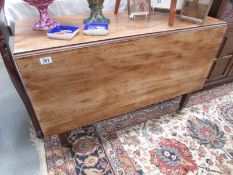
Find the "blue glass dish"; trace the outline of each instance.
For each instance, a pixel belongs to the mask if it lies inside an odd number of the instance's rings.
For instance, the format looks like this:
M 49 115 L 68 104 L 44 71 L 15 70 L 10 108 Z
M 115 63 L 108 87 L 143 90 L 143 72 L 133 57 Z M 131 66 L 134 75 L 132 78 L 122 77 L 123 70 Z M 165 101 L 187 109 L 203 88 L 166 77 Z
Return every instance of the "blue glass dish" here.
M 107 35 L 108 33 L 108 24 L 98 23 L 100 24 L 92 23 L 90 24 L 86 24 L 84 27 L 84 33 L 87 35 Z
M 103 23 L 98 24 L 92 23 L 94 24 L 86 24 L 84 28 L 84 30 L 89 30 L 98 29 L 100 27 L 106 29 L 104 30 L 108 30 L 108 24 L 101 24 Z
M 58 26 L 48 31 L 47 34 L 49 37 L 57 39 L 63 39 L 68 40 L 73 38 L 79 31 L 79 27 L 73 26 Z

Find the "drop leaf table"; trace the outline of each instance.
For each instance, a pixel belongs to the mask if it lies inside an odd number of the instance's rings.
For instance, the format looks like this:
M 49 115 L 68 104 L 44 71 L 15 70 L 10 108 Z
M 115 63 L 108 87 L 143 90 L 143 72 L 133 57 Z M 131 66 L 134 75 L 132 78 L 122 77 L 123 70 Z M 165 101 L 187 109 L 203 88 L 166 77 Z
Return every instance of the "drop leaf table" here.
M 31 25 L 36 21 L 32 20 L 17 21 L 16 26 L 14 48 L 14 59 L 20 75 L 26 90 L 36 114 L 44 136 L 48 136 L 60 133 L 118 115 L 132 111 L 145 106 L 201 89 L 211 66 L 215 54 L 221 42 L 226 29 L 226 23 L 216 19 L 208 17 L 204 24 L 194 24 L 177 19 L 173 27 L 167 25 L 168 15 L 164 14 L 153 14 L 149 20 L 142 19 L 134 20 L 129 20 L 127 13 L 121 13 L 117 15 L 111 14 L 104 14 L 112 20 L 109 29 L 109 34 L 106 36 L 85 36 L 81 30 L 79 35 L 69 41 L 57 40 L 49 39 L 44 31 L 35 31 L 31 30 Z M 82 20 L 86 18 L 89 14 L 79 14 L 76 16 L 65 16 L 56 18 L 61 24 L 72 25 L 78 25 L 82 30 Z M 183 98 L 181 103 L 185 103 Z

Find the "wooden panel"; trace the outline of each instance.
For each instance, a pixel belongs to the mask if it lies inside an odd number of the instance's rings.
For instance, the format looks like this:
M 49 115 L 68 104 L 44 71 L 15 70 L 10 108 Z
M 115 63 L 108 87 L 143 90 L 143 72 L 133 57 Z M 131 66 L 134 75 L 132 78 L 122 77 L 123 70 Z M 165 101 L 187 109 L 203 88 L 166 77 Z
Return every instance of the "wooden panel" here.
M 233 82 L 233 77 L 228 77 L 230 78 L 226 78 L 211 82 L 205 83 L 202 89 L 201 88 L 201 92 L 203 90 L 207 90 L 213 88 L 217 86 L 221 86 L 221 85 Z
M 42 31 L 34 31 L 30 28 L 36 20 L 25 20 L 16 22 L 15 40 L 14 47 L 14 53 L 16 58 L 23 56 L 25 52 L 27 53 L 29 52 L 35 54 L 35 51 L 39 50 L 45 52 L 49 49 L 53 48 L 57 49 L 63 46 L 71 47 L 75 45 L 80 47 L 85 45 L 96 44 L 111 39 L 123 40 L 127 37 L 136 37 L 134 36 L 149 34 L 157 32 L 163 32 L 176 31 L 176 30 L 205 27 L 211 25 L 217 25 L 225 23 L 213 18 L 208 17 L 205 22 L 205 24 L 196 24 L 188 22 L 182 21 L 177 17 L 173 27 L 167 25 L 168 18 L 168 14 L 155 14 L 150 17 L 150 19 L 129 20 L 127 13 L 121 13 L 117 15 L 109 14 L 105 14 L 110 18 L 111 22 L 109 29 L 109 34 L 106 36 L 85 36 L 81 30 L 78 36 L 73 39 L 69 41 L 59 40 L 55 41 L 46 37 L 46 32 Z M 89 14 L 82 14 L 74 16 L 56 17 L 61 24 L 68 25 L 78 25 L 82 30 L 82 22 Z
M 216 60 L 212 66 L 211 70 L 208 77 L 207 81 L 205 82 L 204 89 L 213 88 L 211 87 L 222 85 L 220 84 L 228 83 L 232 81 L 232 73 L 233 57 L 232 59 L 233 53 L 233 27 L 232 20 L 233 22 L 232 9 L 232 1 L 231 4 L 227 2 L 231 2 L 228 0 L 221 0 L 223 1 L 214 0 L 214 2 L 210 11 L 210 16 L 215 17 L 216 17 L 225 21 L 228 22 L 228 27 L 222 43 L 218 51 L 218 54 L 216 54 Z
M 141 107 L 196 90 L 201 88 L 212 63 L 212 60 L 224 34 L 225 26 L 212 28 L 202 30 L 191 30 L 158 36 L 156 35 L 108 44 L 101 45 L 48 54 L 38 55 L 22 58 L 16 60 L 20 73 L 23 79 L 28 93 L 31 99 L 43 131 L 45 136 L 66 131 L 80 126 L 88 124 L 134 110 Z M 51 56 L 54 64 L 40 65 L 39 57 Z
M 228 76 L 229 77 L 233 77 L 233 66 L 231 66 Z M 232 59 L 232 64 L 230 65 L 233 65 L 233 61 Z
M 231 61 L 228 67 L 228 73 L 227 78 L 233 78 L 233 57 L 232 55 Z
M 218 15 L 218 19 L 221 19 L 227 22 L 227 23 L 231 23 L 232 25 L 233 21 L 233 2 L 232 0 L 228 0 L 228 3 L 225 3 L 224 8 L 221 9 L 219 14 Z
M 233 42 L 233 34 L 231 26 L 229 26 L 225 34 L 224 38 L 220 47 L 219 48 L 216 60 L 215 61 L 210 72 L 210 74 L 206 83 L 217 81 L 228 77 L 228 74 L 232 65 L 233 55 L 233 46 L 232 48 Z
M 233 55 L 233 32 L 227 32 L 225 36 L 224 41 L 222 47 L 222 49 L 221 49 L 218 57 L 221 58 L 225 56 Z
M 226 56 L 220 59 L 216 60 L 214 64 L 210 75 L 208 79 L 210 80 L 208 81 L 213 81 L 224 78 L 227 76 L 229 70 L 228 69 L 228 68 L 230 65 L 232 59 L 232 55 L 228 55 L 230 56 Z

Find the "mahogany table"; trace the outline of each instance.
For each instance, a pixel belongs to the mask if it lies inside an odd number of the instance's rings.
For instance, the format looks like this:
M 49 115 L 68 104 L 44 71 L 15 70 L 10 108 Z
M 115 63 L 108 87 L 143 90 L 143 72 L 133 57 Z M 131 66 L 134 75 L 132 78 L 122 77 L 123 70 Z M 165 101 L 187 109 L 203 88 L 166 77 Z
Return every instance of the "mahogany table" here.
M 108 36 L 85 36 L 81 30 L 79 35 L 72 40 L 68 41 L 49 39 L 44 31 L 34 31 L 30 29 L 35 20 L 29 20 L 17 21 L 16 26 L 14 48 L 14 55 L 16 64 L 21 77 L 34 109 L 43 132 L 44 136 L 60 133 L 134 110 L 157 102 L 192 92 L 202 88 L 216 52 L 226 29 L 226 23 L 212 18 L 207 18 L 206 23 L 201 25 L 182 21 L 177 18 L 173 27 L 169 27 L 167 23 L 168 19 L 168 15 L 160 14 L 153 15 L 149 20 L 142 19 L 136 20 L 129 20 L 127 14 L 123 13 L 118 15 L 106 14 L 111 20 L 109 32 Z M 61 24 L 74 25 L 79 25 L 82 29 L 82 21 L 89 14 L 80 14 L 76 16 L 57 17 Z

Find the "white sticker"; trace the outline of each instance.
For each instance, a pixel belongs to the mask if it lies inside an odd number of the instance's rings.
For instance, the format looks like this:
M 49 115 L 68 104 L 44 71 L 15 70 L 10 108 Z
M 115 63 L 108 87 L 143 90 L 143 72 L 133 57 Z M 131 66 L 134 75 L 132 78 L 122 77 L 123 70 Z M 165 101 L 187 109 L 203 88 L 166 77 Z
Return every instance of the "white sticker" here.
M 40 61 L 41 65 L 47 64 L 51 64 L 52 62 L 52 58 L 50 57 L 42 57 L 44 58 L 40 58 Z

